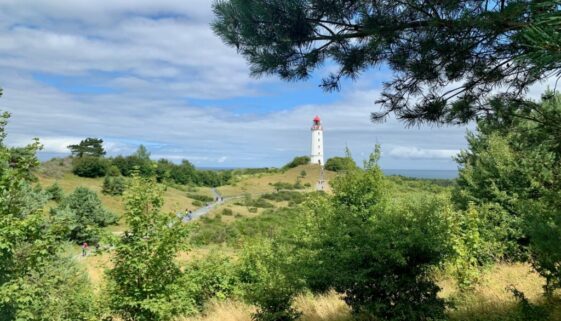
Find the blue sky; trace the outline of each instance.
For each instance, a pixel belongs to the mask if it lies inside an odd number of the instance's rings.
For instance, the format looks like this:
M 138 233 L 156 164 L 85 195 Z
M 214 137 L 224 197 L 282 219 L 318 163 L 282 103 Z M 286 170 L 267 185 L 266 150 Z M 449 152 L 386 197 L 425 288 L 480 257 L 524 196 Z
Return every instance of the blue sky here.
M 250 78 L 246 62 L 231 48 L 226 47 L 211 31 L 209 24 L 213 20 L 209 0 L 103 0 L 99 1 L 83 0 L 2 0 L 0 4 L 0 83 L 5 95 L 0 100 L 0 110 L 10 111 L 13 115 L 9 128 L 8 144 L 21 145 L 38 136 L 44 145 L 42 158 L 68 155 L 66 146 L 87 137 L 103 137 L 109 155 L 132 153 L 140 143 L 146 145 L 155 158 L 165 157 L 174 161 L 188 159 L 200 167 L 252 167 L 281 166 L 295 156 L 309 154 L 311 121 L 316 114 L 321 116 L 325 127 L 325 152 L 327 157 L 342 155 L 347 145 L 357 160 L 365 159 L 377 142 L 382 145 L 381 167 L 389 169 L 456 169 L 452 156 L 465 146 L 466 127 L 408 128 L 393 119 L 381 124 L 371 124 L 369 114 L 378 108 L 374 103 L 380 92 L 382 81 L 391 79 L 391 71 L 384 68 L 368 71 L 356 81 L 345 81 L 339 93 L 325 93 L 317 86 L 332 67 L 328 64 L 307 81 L 286 83 L 274 77 Z

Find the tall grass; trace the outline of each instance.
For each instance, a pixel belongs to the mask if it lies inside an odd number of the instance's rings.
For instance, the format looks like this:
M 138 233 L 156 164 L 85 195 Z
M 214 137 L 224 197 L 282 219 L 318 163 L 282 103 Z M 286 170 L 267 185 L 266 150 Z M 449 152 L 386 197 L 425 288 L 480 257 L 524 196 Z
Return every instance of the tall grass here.
M 561 321 L 561 301 L 557 299 L 547 303 L 542 296 L 543 279 L 527 265 L 521 264 L 499 264 L 486 273 L 480 285 L 467 295 L 459 293 L 453 281 L 446 279 L 440 282 L 443 296 L 455 303 L 455 308 L 449 308 L 447 313 L 450 321 Z M 296 298 L 294 305 L 296 309 L 302 312 L 301 321 L 349 321 L 353 320 L 350 310 L 343 301 L 340 296 L 335 293 L 324 295 L 302 295 Z M 250 321 L 253 308 L 243 303 L 235 301 L 223 301 L 221 302 L 214 302 L 207 306 L 204 314 L 200 316 L 180 318 L 176 321 Z M 514 297 L 509 288 L 514 287 L 523 292 L 528 299 L 530 306 L 521 305 Z

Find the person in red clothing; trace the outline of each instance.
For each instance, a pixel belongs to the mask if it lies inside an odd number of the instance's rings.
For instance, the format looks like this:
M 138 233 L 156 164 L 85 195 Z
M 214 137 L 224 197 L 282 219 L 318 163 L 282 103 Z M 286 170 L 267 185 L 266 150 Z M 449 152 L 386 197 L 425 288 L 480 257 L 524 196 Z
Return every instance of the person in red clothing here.
M 88 245 L 87 242 L 84 242 L 82 245 L 82 256 L 86 256 L 87 254 Z

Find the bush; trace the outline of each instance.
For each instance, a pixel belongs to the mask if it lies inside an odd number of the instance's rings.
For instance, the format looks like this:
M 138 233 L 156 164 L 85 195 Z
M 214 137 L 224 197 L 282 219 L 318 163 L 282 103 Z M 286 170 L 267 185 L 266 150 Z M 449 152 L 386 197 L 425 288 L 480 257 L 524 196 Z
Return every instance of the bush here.
M 260 197 L 260 198 L 253 200 L 247 201 L 244 205 L 249 207 L 262 208 L 272 208 L 276 207 L 274 205 L 263 198 Z
M 53 215 L 59 228 L 66 231 L 65 235 L 70 239 L 78 243 L 86 242 L 93 243 L 97 242 L 99 239 L 100 228 L 117 222 L 118 217 L 104 208 L 96 193 L 84 187 L 78 187 L 61 202 L 57 208 L 53 210 Z
M 175 214 L 165 214 L 160 211 L 163 201 L 163 189 L 152 180 L 142 178 L 134 174 L 125 197 L 125 208 L 124 216 L 128 227 L 126 232 L 122 234 L 113 254 L 111 269 L 107 271 L 108 304 L 114 314 L 124 321 L 131 321 L 172 320 L 182 314 L 194 313 L 196 309 L 195 303 L 192 297 L 190 288 L 180 281 L 182 272 L 176 261 L 176 256 L 180 250 L 185 249 L 187 232 L 186 227 Z
M 5 321 L 19 320 L 26 321 L 42 320 L 77 321 L 99 320 L 92 303 L 93 295 L 83 271 L 75 268 L 74 259 L 62 259 L 59 255 L 62 251 L 61 245 L 44 211 L 47 195 L 33 186 L 34 179 L 28 174 L 40 164 L 35 154 L 40 148 L 40 143 L 36 141 L 24 148 L 10 149 L 5 146 L 6 128 L 9 113 L 0 114 L 0 205 L 2 209 L 0 215 L 0 320 Z
M 213 202 L 214 200 L 214 198 L 213 197 L 201 194 L 189 193 L 187 193 L 187 197 L 188 197 L 195 200 L 206 203 L 207 202 Z
M 108 176 L 117 177 L 122 175 L 120 171 L 119 167 L 118 167 L 114 165 L 110 165 L 108 168 L 107 173 Z
M 252 316 L 253 320 L 260 321 L 291 321 L 296 320 L 302 315 L 292 307 L 295 295 L 302 289 L 302 285 L 297 281 L 297 277 L 291 269 L 291 251 L 286 247 L 274 242 L 264 241 L 261 242 L 255 241 L 255 245 L 246 248 L 242 256 L 240 271 L 240 278 L 244 291 L 245 298 L 252 304 L 257 306 L 257 310 Z
M 337 172 L 344 171 L 348 171 L 357 169 L 357 166 L 353 159 L 349 157 L 335 157 L 328 159 L 325 164 L 325 169 L 331 171 Z
M 102 191 L 104 194 L 116 196 L 117 195 L 122 195 L 126 187 L 126 182 L 124 177 L 120 176 L 106 176 L 103 182 L 102 189 Z
M 63 198 L 64 197 L 64 193 L 61 187 L 55 182 L 50 186 L 45 189 L 45 191 L 48 195 L 49 200 L 52 200 L 56 202 L 60 202 Z
M 81 158 L 75 158 L 73 161 L 73 168 L 72 170 L 75 175 L 82 177 L 87 177 L 91 178 L 102 177 L 106 175 L 107 171 L 108 163 L 104 158 L 98 157 L 83 157 Z
M 293 184 L 285 182 L 276 182 L 272 184 L 271 184 L 275 189 L 276 191 L 287 190 L 302 189 L 303 187 L 300 181 L 298 181 L 294 184 Z
M 196 200 L 192 202 L 192 205 L 198 207 L 202 207 L 203 205 L 204 204 L 200 201 Z
M 211 299 L 225 300 L 226 299 L 240 296 L 241 292 L 239 285 L 238 270 L 237 266 L 233 264 L 229 258 L 212 252 L 211 254 L 203 258 L 190 262 L 185 268 L 185 272 L 183 276 L 185 283 L 190 284 L 194 299 L 200 310 Z
M 376 164 L 377 152 L 366 165 L 366 170 L 352 171 L 333 180 L 333 196 L 319 194 L 308 202 L 299 239 L 306 240 L 300 250 L 302 253 L 294 270 L 307 271 L 306 279 L 311 288 L 322 292 L 332 287 L 344 297 L 346 302 L 356 314 L 362 314 L 368 319 L 403 321 L 416 320 L 444 320 L 444 301 L 437 296 L 439 289 L 430 273 L 453 253 L 447 223 L 450 215 L 449 204 L 442 200 L 417 197 L 404 200 L 394 201 L 389 197 L 383 173 Z
M 224 208 L 222 211 L 222 215 L 227 216 L 232 216 L 233 214 L 233 213 L 232 209 L 228 208 Z
M 282 201 L 286 201 L 290 202 L 294 204 L 299 204 L 303 202 L 305 198 L 305 194 L 301 193 L 302 192 L 290 191 L 279 191 L 279 192 L 264 194 L 261 197 L 261 198 L 269 200 L 278 202 Z
M 309 164 L 311 160 L 309 156 L 298 156 L 300 157 L 295 157 L 292 161 L 286 164 L 286 165 L 282 168 L 286 170 L 287 169 L 294 168 L 298 166 Z

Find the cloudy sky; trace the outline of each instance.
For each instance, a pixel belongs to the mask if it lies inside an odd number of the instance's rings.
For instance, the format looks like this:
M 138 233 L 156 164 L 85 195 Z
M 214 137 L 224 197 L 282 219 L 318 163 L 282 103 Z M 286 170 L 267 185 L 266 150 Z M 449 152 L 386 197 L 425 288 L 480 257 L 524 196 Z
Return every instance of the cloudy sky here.
M 140 143 L 147 146 L 154 158 L 187 159 L 202 167 L 250 167 L 281 166 L 295 156 L 309 154 L 311 121 L 316 114 L 322 118 L 325 129 L 325 152 L 327 157 L 342 155 L 347 145 L 357 160 L 365 159 L 376 143 L 383 145 L 382 167 L 388 169 L 456 169 L 452 156 L 465 146 L 465 127 L 405 128 L 403 124 L 390 120 L 380 125 L 369 122 L 369 113 L 378 109 L 374 103 L 380 91 L 382 81 L 390 79 L 391 72 L 383 68 L 367 72 L 356 82 L 346 82 L 339 93 L 324 93 L 317 85 L 328 70 L 318 70 L 313 78 L 304 82 L 286 83 L 274 78 L 250 78 L 246 62 L 232 48 L 226 47 L 212 32 L 208 24 L 212 19 L 211 0 L 0 0 L 0 85 L 4 90 L 0 108 L 12 113 L 8 142 L 13 145 L 21 145 L 38 136 L 44 145 L 43 158 L 68 154 L 66 146 L 87 137 L 102 137 L 109 155 L 132 153 Z

